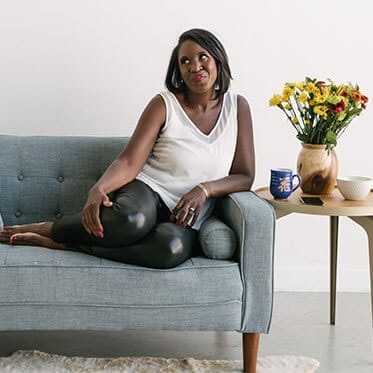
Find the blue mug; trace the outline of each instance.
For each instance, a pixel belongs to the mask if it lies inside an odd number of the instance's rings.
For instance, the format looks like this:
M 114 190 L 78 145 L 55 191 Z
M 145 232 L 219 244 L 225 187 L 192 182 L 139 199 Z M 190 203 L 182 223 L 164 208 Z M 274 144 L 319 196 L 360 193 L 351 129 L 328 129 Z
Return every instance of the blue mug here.
M 298 175 L 293 173 L 291 169 L 279 168 L 277 169 L 271 169 L 270 191 L 275 199 L 287 199 L 291 194 L 293 192 L 298 189 L 301 184 L 301 177 Z M 295 178 L 298 180 L 298 184 L 294 186 L 293 181 Z

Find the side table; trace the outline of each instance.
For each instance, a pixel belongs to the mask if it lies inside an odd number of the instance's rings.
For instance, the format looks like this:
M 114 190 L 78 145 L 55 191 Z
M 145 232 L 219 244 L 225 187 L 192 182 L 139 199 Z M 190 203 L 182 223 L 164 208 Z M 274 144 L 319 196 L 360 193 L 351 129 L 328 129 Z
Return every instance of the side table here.
M 371 301 L 372 321 L 373 323 L 373 191 L 364 201 L 348 201 L 344 199 L 336 187 L 331 195 L 318 195 L 324 202 L 323 206 L 304 205 L 300 200 L 300 196 L 307 196 L 307 194 L 303 194 L 301 190 L 296 191 L 286 200 L 275 200 L 271 194 L 268 187 L 256 189 L 255 193 L 260 197 L 268 201 L 274 207 L 277 219 L 289 214 L 294 213 L 317 215 L 325 215 L 330 217 L 330 324 L 335 325 L 336 293 L 337 265 L 338 241 L 338 228 L 340 216 L 345 216 L 361 226 L 366 232 L 368 236 L 370 271 L 370 285 Z

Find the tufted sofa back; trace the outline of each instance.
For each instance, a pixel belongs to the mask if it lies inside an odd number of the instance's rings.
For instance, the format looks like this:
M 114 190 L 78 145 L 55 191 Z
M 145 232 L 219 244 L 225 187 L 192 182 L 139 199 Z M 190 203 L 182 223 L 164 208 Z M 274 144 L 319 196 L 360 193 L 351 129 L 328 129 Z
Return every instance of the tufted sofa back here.
M 98 179 L 112 161 L 128 142 L 128 137 L 68 137 L 46 136 L 16 136 L 0 135 L 0 209 L 5 225 L 20 224 L 31 222 L 56 220 L 63 216 L 80 212 L 86 199 L 88 190 Z

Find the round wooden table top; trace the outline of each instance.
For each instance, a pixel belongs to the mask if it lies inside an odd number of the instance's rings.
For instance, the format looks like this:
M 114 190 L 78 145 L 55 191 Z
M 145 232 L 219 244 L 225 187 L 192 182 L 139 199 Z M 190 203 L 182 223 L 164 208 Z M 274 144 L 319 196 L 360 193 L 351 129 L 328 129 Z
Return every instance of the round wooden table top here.
M 366 199 L 358 201 L 345 200 L 337 188 L 334 189 L 332 195 L 324 195 L 312 196 L 308 194 L 303 194 L 300 188 L 294 192 L 285 200 L 274 199 L 270 192 L 268 187 L 262 187 L 254 191 L 260 197 L 268 201 L 275 209 L 275 210 L 284 214 L 291 213 L 300 213 L 317 215 L 340 216 L 373 216 L 373 192 L 371 192 Z M 300 196 L 319 197 L 324 202 L 324 206 L 307 205 L 301 202 Z

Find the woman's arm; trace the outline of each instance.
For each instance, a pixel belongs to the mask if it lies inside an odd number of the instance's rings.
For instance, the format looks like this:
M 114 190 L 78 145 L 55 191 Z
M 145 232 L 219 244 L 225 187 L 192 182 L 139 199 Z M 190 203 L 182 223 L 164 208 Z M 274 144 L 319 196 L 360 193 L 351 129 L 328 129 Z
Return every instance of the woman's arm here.
M 230 193 L 242 191 L 250 189 L 253 183 L 255 175 L 255 157 L 251 114 L 249 105 L 246 99 L 242 96 L 238 96 L 237 110 L 238 128 L 237 145 L 229 176 L 216 180 L 209 181 L 203 183 L 207 193 L 200 187 L 196 186 L 190 191 L 182 197 L 174 209 L 171 218 L 172 221 L 177 221 L 177 224 L 185 227 L 190 217 L 190 208 L 194 208 L 194 213 L 190 225 L 194 224 L 200 212 L 208 197 L 216 197 L 226 195 Z
M 108 207 L 112 205 L 107 194 L 134 180 L 143 167 L 154 145 L 160 130 L 165 123 L 166 115 L 166 108 L 163 99 L 158 95 L 152 99 L 144 110 L 140 118 L 136 128 L 127 145 L 110 165 L 94 186 L 90 189 L 86 203 L 82 211 L 82 223 L 89 234 L 93 233 L 98 237 L 103 237 L 103 228 L 99 218 L 99 213 L 101 205 Z

